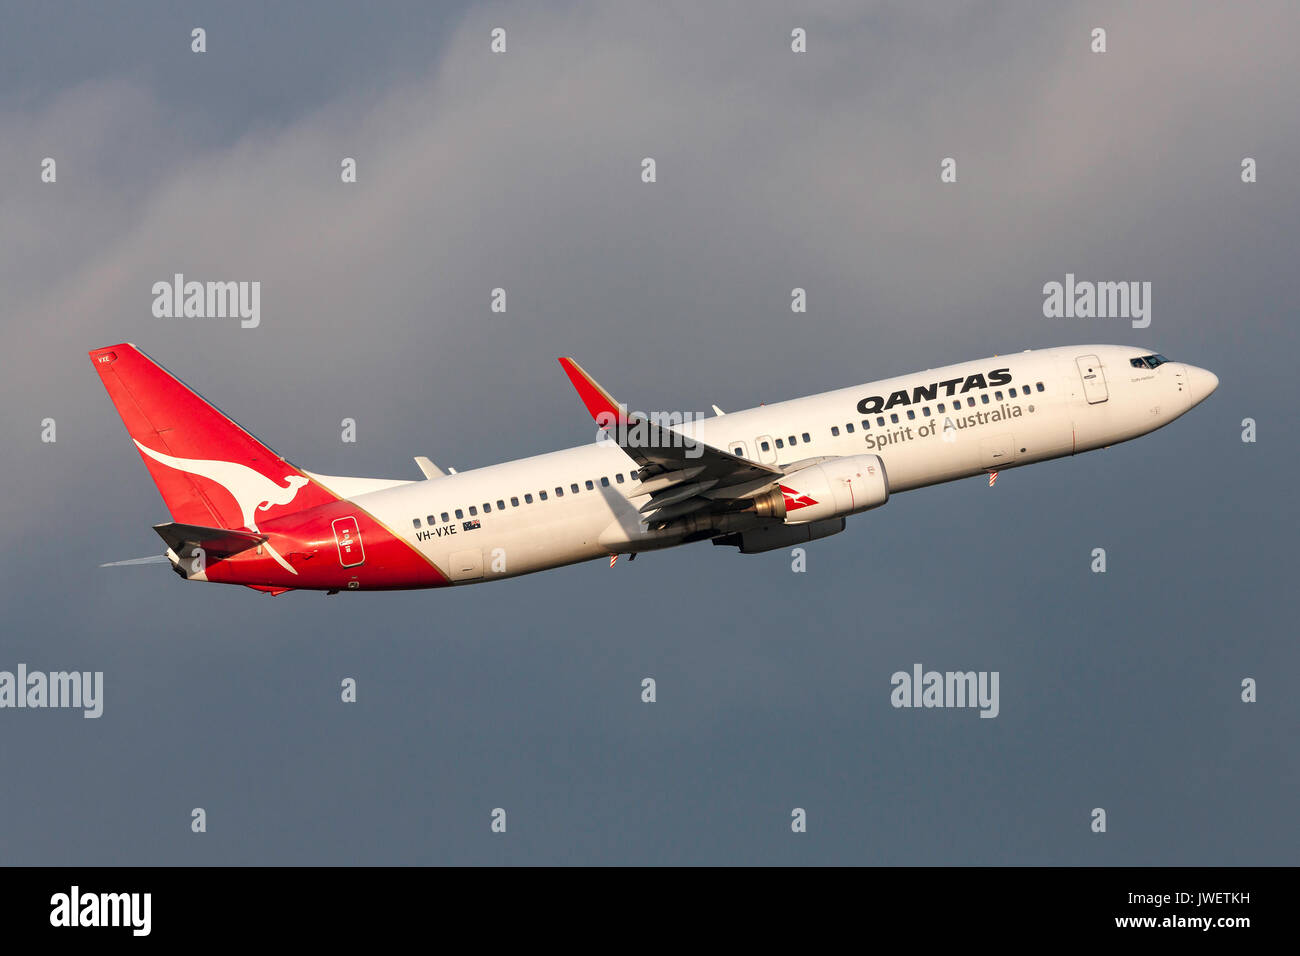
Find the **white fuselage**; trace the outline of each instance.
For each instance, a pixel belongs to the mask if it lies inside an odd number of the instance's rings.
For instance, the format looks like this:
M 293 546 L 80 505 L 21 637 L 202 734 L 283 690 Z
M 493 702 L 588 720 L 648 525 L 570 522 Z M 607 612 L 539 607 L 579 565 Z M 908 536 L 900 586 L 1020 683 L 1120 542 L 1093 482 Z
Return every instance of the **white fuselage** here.
M 1171 361 L 1154 368 L 1132 366 L 1131 360 L 1151 353 L 1132 347 L 1089 345 L 1022 352 L 954 365 L 694 421 L 677 429 L 698 441 L 777 468 L 807 459 L 874 454 L 883 460 L 892 493 L 1069 455 L 1132 439 L 1166 425 L 1212 392 L 1218 380 L 1209 372 Z M 646 527 L 637 510 L 650 496 L 640 491 L 632 458 L 614 443 L 597 443 L 422 481 L 395 483 L 313 477 L 360 506 L 423 553 L 456 584 L 508 577 L 620 553 L 633 553 L 683 543 L 682 535 L 667 537 Z

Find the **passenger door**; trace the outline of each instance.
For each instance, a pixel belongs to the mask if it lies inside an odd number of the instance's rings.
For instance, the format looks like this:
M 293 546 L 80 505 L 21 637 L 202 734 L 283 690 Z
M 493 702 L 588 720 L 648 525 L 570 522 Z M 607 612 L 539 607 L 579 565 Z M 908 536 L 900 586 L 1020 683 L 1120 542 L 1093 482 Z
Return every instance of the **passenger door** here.
M 340 563 L 343 568 L 355 567 L 363 564 L 365 559 L 364 550 L 358 525 L 354 516 L 346 516 L 333 521 L 332 526 Z
M 1088 404 L 1096 404 L 1108 401 L 1108 391 L 1100 359 L 1095 355 L 1085 355 L 1076 359 L 1076 364 L 1083 383 L 1084 393 Z

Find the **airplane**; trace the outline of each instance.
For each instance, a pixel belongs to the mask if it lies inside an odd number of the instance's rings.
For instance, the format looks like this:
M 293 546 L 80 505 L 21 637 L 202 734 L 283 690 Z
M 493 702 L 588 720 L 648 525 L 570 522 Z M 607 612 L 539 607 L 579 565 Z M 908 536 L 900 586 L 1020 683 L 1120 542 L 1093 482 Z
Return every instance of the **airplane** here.
M 987 473 L 992 484 L 999 471 L 1106 447 L 1150 433 L 1180 417 L 1215 391 L 1219 379 L 1211 372 L 1141 348 L 1109 345 L 1058 347 L 987 358 L 744 410 L 705 417 L 630 412 L 570 357 L 558 360 L 598 428 L 596 443 L 458 473 L 446 473 L 426 457 L 415 458 L 424 476 L 417 481 L 329 476 L 300 469 L 266 446 L 132 344 L 95 349 L 88 354 L 173 519 L 153 527 L 167 547 L 165 558 L 185 580 L 242 585 L 275 596 L 291 590 L 356 591 L 432 588 L 503 579 L 590 560 L 637 554 L 705 540 L 750 554 L 787 548 L 842 532 L 848 517 L 885 505 L 890 495 Z

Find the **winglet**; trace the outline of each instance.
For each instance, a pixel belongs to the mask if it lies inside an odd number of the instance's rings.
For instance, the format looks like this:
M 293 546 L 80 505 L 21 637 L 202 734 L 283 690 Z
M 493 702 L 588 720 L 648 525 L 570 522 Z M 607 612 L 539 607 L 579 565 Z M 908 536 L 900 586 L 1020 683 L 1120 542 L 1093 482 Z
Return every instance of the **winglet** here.
M 426 456 L 415 456 L 414 460 L 426 479 L 433 479 L 446 476 L 444 472 Z
M 574 360 L 568 357 L 560 357 L 559 361 L 587 409 L 597 424 L 609 424 L 625 420 L 626 412 L 606 389 L 601 386 Z

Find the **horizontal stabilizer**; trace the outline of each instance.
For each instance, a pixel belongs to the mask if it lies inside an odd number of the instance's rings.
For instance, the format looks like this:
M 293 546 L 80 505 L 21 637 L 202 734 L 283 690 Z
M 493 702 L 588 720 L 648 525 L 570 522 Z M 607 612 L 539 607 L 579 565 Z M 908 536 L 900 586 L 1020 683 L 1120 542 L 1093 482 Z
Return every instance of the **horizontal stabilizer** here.
M 257 591 L 268 593 L 274 597 L 287 592 L 291 591 L 296 589 L 291 588 L 261 585 L 249 584 L 245 586 Z
M 102 563 L 98 566 L 101 568 L 153 564 L 165 564 L 169 563 L 168 557 L 164 554 L 157 554 L 149 556 L 112 562 Z
M 257 533 L 168 522 L 153 526 L 157 533 L 177 555 L 186 556 L 194 547 L 201 547 L 211 559 L 226 558 L 257 546 L 266 541 L 266 536 Z

